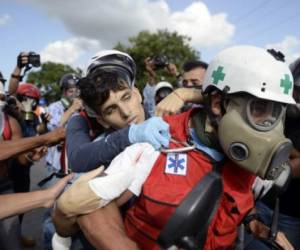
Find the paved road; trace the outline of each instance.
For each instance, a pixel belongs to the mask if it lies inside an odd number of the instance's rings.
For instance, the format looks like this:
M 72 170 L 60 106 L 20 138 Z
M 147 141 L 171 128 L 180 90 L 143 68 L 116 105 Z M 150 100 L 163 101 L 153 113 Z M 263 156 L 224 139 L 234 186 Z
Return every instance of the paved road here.
M 30 249 L 41 250 L 43 249 L 42 240 L 42 218 L 44 213 L 44 209 L 37 209 L 33 211 L 25 214 L 23 223 L 22 227 L 22 231 L 23 235 L 33 237 L 37 240 L 37 244 L 35 247 Z M 31 171 L 31 190 L 38 190 L 39 188 L 36 184 L 46 175 L 45 170 L 42 163 L 39 163 L 32 166 Z

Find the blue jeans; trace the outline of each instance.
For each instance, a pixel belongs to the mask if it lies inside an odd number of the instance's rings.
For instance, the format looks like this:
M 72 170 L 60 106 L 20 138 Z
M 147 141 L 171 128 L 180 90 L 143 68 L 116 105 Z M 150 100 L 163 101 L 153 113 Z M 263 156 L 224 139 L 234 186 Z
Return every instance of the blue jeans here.
M 293 245 L 294 249 L 300 249 L 300 219 L 298 218 L 288 216 L 283 214 L 279 214 L 278 226 L 278 230 L 283 232 L 292 245 Z M 257 212 L 262 219 L 263 221 L 266 225 L 270 225 L 272 221 L 273 210 L 272 210 L 262 202 L 259 202 L 256 204 Z M 245 238 L 245 249 L 250 250 L 267 250 L 270 249 L 258 240 L 254 239 L 251 235 L 247 234 Z

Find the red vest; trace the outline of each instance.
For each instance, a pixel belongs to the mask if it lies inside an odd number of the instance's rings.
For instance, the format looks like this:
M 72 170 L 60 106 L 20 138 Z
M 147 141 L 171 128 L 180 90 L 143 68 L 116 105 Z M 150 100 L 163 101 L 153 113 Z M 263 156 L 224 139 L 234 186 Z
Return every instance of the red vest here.
M 136 203 L 130 208 L 125 217 L 125 225 L 128 236 L 137 243 L 140 248 L 144 250 L 161 249 L 155 242 L 160 232 L 177 207 L 185 197 L 205 174 L 212 171 L 212 165 L 210 160 L 206 155 L 196 151 L 191 151 L 187 153 L 187 168 L 186 175 L 165 174 L 166 154 L 161 154 L 158 158 L 149 176 L 143 186 L 142 192 Z M 205 245 L 205 250 L 212 249 L 231 249 L 237 236 L 236 231 L 238 226 L 243 218 L 253 206 L 253 198 L 251 188 L 255 177 L 249 173 L 228 161 L 223 168 L 222 172 L 224 191 L 222 195 L 220 206 L 208 229 L 207 237 Z M 188 123 L 192 111 L 173 116 L 164 118 L 169 124 L 172 137 L 179 141 L 186 141 L 188 134 Z M 176 147 L 172 143 L 170 147 Z

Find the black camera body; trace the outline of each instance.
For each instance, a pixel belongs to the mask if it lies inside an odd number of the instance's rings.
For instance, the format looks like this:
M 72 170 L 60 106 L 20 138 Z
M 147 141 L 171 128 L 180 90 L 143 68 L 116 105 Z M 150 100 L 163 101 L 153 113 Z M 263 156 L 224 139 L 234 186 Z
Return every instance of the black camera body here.
M 36 52 L 29 52 L 28 59 L 28 64 L 30 64 L 34 67 L 39 67 L 41 66 L 40 55 L 35 53 Z
M 153 57 L 153 64 L 154 64 L 156 69 L 160 69 L 165 67 L 169 64 L 167 56 L 163 55 L 160 55 Z
M 22 64 L 22 57 L 25 56 L 20 54 L 17 59 L 17 63 L 19 68 L 21 68 L 25 66 L 38 67 L 42 66 L 41 65 L 40 59 L 40 55 L 36 53 L 31 51 L 31 52 L 28 53 L 28 63 L 24 64 L 23 62 Z

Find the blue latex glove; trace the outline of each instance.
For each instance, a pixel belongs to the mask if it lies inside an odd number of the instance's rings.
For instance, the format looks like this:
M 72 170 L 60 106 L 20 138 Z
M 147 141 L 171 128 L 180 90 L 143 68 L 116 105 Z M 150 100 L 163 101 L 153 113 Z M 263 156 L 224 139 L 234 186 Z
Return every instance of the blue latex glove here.
M 169 129 L 169 124 L 168 124 L 160 117 L 152 117 L 141 124 L 135 125 L 137 124 L 132 124 L 129 129 L 129 133 L 128 135 L 130 143 L 136 143 L 147 142 L 151 144 L 156 150 L 160 149 L 162 146 L 167 148 L 169 145 L 170 138 Z

